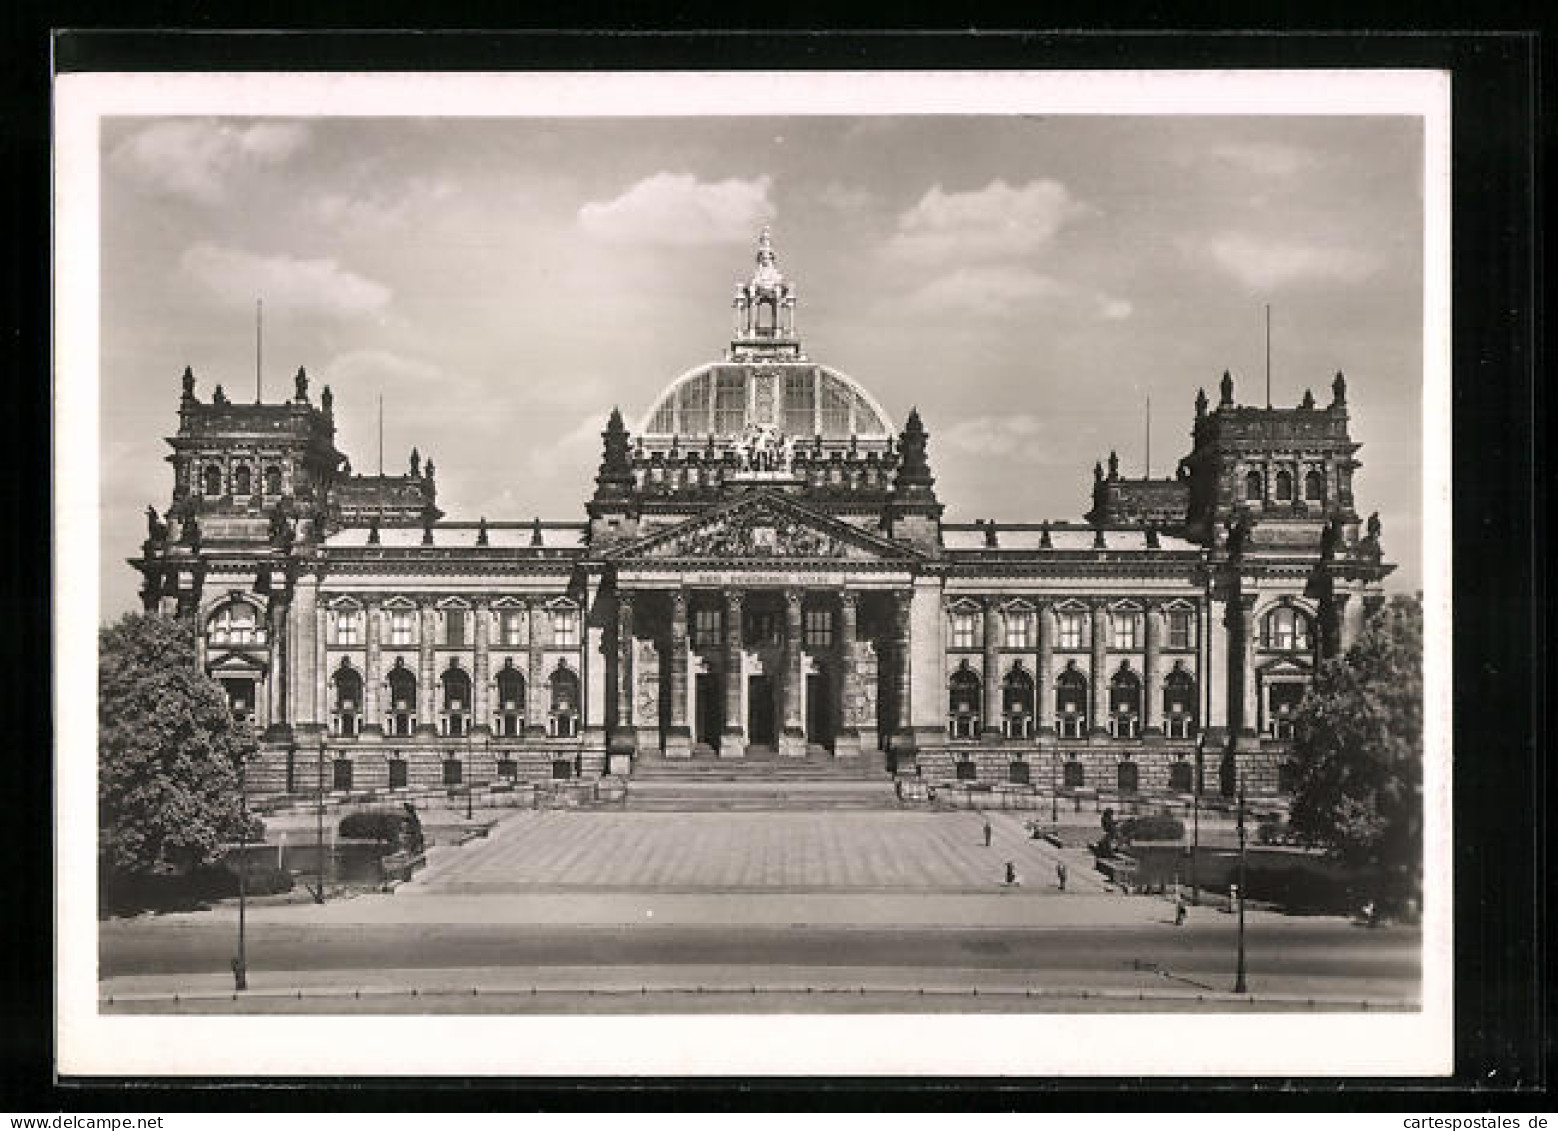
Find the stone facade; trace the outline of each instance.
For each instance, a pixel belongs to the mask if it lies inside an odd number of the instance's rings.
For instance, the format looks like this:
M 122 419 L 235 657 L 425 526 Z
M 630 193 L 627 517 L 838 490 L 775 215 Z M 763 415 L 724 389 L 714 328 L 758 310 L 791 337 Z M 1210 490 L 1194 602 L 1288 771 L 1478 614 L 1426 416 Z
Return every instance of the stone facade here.
M 736 290 L 734 336 L 723 358 L 678 377 L 632 432 L 614 409 L 603 433 L 601 466 L 581 522 L 447 522 L 437 507 L 434 462 L 413 452 L 406 475 L 357 477 L 336 447 L 331 390 L 314 403 L 301 370 L 293 399 L 278 405 L 201 401 L 187 369 L 173 446 L 174 494 L 165 518 L 150 510 L 140 569 L 145 604 L 199 625 L 203 662 L 264 738 L 250 787 L 264 793 L 627 774 L 644 758 L 773 756 L 880 760 L 885 771 L 918 778 L 1141 793 L 1230 790 L 1241 773 L 1252 793 L 1281 791 L 1290 717 L 1318 660 L 1347 647 L 1383 594 L 1378 519 L 1360 522 L 1351 494 L 1358 446 L 1348 436 L 1345 381 L 1338 373 L 1327 406 L 1240 407 L 1225 373 L 1216 407 L 1197 394 L 1193 448 L 1169 480 L 1122 480 L 1114 458 L 1096 469 L 1093 505 L 1084 522 L 947 523 L 932 474 L 929 434 L 916 411 L 896 432 L 871 394 L 843 373 L 807 358 L 795 329 L 796 298 L 764 233 L 753 278 Z

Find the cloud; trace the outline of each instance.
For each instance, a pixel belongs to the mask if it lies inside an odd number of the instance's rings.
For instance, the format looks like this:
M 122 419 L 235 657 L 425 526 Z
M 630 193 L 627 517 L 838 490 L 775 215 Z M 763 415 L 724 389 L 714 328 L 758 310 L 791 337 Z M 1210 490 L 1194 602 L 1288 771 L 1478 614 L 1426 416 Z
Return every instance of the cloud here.
M 1220 267 L 1252 288 L 1264 290 L 1292 283 L 1323 281 L 1356 283 L 1373 274 L 1381 266 L 1377 256 L 1352 248 L 1313 242 L 1300 242 L 1235 233 L 1226 233 L 1212 239 L 1208 247 L 1213 261 Z
M 934 439 L 938 447 L 978 456 L 1005 456 L 1020 452 L 1032 452 L 1038 447 L 1044 430 L 1042 421 L 1036 416 L 1025 412 L 1000 416 L 982 416 L 961 421 L 938 431 Z
M 1078 201 L 1061 182 L 1042 178 L 1014 188 L 999 178 L 980 190 L 957 193 L 945 193 L 938 184 L 930 189 L 917 204 L 900 215 L 897 230 L 886 245 L 890 255 L 919 262 L 937 262 L 1007 257 L 1029 253 L 1049 242 L 1068 222 L 1091 211 L 1090 207 Z
M 1216 161 L 1233 166 L 1242 171 L 1260 176 L 1279 177 L 1290 176 L 1314 164 L 1314 155 L 1300 147 L 1278 142 L 1221 143 L 1210 150 L 1211 157 Z
M 769 196 L 771 178 L 764 176 L 749 180 L 734 178 L 716 182 L 701 182 L 691 175 L 659 172 L 633 185 L 613 200 L 586 202 L 577 213 L 580 226 L 590 237 L 609 243 L 661 246 L 686 246 L 746 242 L 752 240 L 761 226 L 773 218 L 776 210 Z
M 833 180 L 824 186 L 817 195 L 817 203 L 827 208 L 843 213 L 857 213 L 865 211 L 876 199 L 873 193 L 863 187 L 844 184 Z
M 912 291 L 905 300 L 909 309 L 920 314 L 998 319 L 1018 314 L 1030 314 L 1042 304 L 1064 308 L 1069 317 L 1095 317 L 1111 321 L 1127 319 L 1134 312 L 1131 302 L 1089 288 L 1075 285 L 1021 265 L 986 264 L 959 268 L 938 274 Z
M 394 192 L 377 186 L 358 194 L 334 192 L 320 194 L 309 202 L 309 211 L 316 220 L 338 232 L 377 234 L 405 227 L 424 205 L 441 203 L 456 193 L 456 186 L 446 179 L 415 178 Z
M 226 305 L 249 306 L 258 298 L 278 309 L 309 314 L 360 315 L 382 310 L 392 296 L 389 288 L 340 266 L 335 259 L 302 259 L 284 255 L 266 256 L 202 242 L 186 250 L 179 259 L 182 270 Z
M 258 167 L 282 163 L 310 142 L 308 125 L 286 122 L 265 122 L 244 126 L 199 119 L 162 121 L 144 128 L 122 141 L 109 159 L 147 187 L 208 205 L 226 202 L 231 184 Z

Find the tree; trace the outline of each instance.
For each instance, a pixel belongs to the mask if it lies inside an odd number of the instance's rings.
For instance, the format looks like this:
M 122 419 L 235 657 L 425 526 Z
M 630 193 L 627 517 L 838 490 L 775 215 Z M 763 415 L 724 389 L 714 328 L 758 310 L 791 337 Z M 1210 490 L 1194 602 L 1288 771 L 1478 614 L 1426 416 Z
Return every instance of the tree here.
M 243 830 L 238 768 L 255 750 L 254 738 L 238 729 L 219 685 L 199 669 L 193 632 L 185 623 L 155 614 L 130 614 L 100 632 L 99 677 L 99 860 L 104 878 L 186 870 L 215 861 L 223 844 L 238 840 Z M 248 832 L 254 837 L 260 826 L 255 821 Z
M 1380 609 L 1345 656 L 1322 663 L 1296 715 L 1293 749 L 1297 782 L 1290 820 L 1292 832 L 1357 868 L 1372 897 L 1388 908 L 1420 898 L 1422 881 L 1423 771 L 1422 611 L 1420 598 L 1395 597 Z

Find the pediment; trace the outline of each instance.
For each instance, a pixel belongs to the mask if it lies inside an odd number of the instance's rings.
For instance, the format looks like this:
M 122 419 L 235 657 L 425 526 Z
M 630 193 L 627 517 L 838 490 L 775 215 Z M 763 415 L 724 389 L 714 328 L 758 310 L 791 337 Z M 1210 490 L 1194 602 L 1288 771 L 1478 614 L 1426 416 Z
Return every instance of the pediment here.
M 252 653 L 237 651 L 224 651 L 208 658 L 207 669 L 209 674 L 215 675 L 219 673 L 236 674 L 263 674 L 268 666 L 266 660 Z
M 799 505 L 777 493 L 758 492 L 611 551 L 607 556 L 618 561 L 676 560 L 681 561 L 737 560 L 839 563 L 897 561 L 921 557 L 915 550 Z

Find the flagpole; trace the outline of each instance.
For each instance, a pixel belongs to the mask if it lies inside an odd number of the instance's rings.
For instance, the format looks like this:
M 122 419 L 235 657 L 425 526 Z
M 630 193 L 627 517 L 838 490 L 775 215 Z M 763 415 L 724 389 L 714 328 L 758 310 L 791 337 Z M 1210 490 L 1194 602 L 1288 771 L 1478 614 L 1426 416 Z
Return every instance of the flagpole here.
M 256 316 L 256 404 L 262 403 L 262 361 L 263 339 L 263 300 L 257 298 Z

